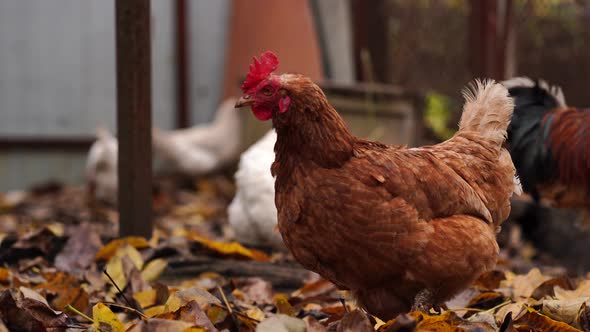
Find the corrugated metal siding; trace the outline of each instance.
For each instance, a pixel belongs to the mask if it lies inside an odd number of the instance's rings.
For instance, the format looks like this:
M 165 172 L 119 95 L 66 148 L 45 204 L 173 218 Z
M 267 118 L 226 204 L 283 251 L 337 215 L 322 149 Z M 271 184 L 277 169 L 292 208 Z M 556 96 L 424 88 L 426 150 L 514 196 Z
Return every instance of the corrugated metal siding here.
M 211 120 L 221 98 L 222 81 L 224 70 L 224 57 L 227 38 L 230 0 L 190 0 L 190 5 L 191 31 L 192 37 L 190 41 L 191 65 L 190 103 L 192 112 L 191 119 L 193 123 L 199 123 L 206 122 Z
M 94 133 L 97 124 L 115 130 L 115 52 L 114 1 L 96 0 L 28 0 L 24 1 L 0 0 L 0 135 L 81 135 Z M 215 1 L 190 1 L 191 34 L 192 118 L 195 123 L 209 120 L 219 99 L 229 0 Z M 156 0 L 152 2 L 153 59 L 153 118 L 156 125 L 163 128 L 173 128 L 176 105 L 175 78 L 174 1 Z M 2 151 L 0 155 L 0 191 L 22 188 L 43 179 L 54 178 L 76 182 L 82 180 L 84 155 L 58 152 Z

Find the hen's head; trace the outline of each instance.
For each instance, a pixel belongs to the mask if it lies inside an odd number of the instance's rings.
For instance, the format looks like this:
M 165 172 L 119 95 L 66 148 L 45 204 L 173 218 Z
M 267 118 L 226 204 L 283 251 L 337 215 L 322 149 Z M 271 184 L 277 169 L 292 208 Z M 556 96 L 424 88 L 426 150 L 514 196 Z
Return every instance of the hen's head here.
M 278 58 L 274 53 L 267 51 L 261 55 L 260 60 L 254 57 L 252 66 L 250 64 L 250 70 L 242 87 L 243 94 L 236 104 L 236 108 L 239 107 L 250 105 L 253 112 L 257 119 L 265 121 L 271 118 L 274 113 L 285 113 L 289 108 L 291 101 L 289 94 L 285 86 L 285 81 L 283 76 L 274 75 L 273 72 L 277 69 L 279 62 Z

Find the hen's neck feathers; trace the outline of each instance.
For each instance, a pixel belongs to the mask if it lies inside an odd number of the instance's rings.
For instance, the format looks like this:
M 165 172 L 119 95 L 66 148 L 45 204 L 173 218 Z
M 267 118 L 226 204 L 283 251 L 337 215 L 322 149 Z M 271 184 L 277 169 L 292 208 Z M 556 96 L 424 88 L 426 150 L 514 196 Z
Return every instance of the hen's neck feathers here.
M 287 173 L 299 163 L 307 161 L 322 167 L 330 168 L 339 167 L 353 156 L 353 146 L 356 139 L 348 130 L 344 121 L 329 103 L 321 89 L 307 78 L 291 75 L 295 77 L 290 79 L 286 85 L 291 99 L 291 104 L 287 112 L 273 116 L 273 124 L 277 133 L 277 141 L 275 148 L 277 165 L 273 167 L 273 174 L 279 168 Z

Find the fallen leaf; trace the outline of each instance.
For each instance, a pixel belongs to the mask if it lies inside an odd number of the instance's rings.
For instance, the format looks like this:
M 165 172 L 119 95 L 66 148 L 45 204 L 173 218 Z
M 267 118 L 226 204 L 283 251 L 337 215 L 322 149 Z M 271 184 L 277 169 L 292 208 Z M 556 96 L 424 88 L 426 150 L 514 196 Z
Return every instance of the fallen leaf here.
M 12 288 L 0 292 L 0 316 L 8 329 L 20 331 L 43 331 L 51 328 L 60 329 L 64 329 L 68 326 L 66 314 L 52 309 L 47 305 L 47 301 L 37 293 L 27 288 L 21 287 L 20 289 Z M 22 292 L 25 291 L 26 295 Z
M 373 327 L 366 314 L 358 309 L 354 310 L 344 315 L 340 322 L 338 326 L 337 332 L 372 332 L 374 331 Z
M 278 314 L 261 322 L 256 328 L 255 332 L 306 332 L 306 325 L 304 321 L 300 319 L 292 317 L 282 314 Z
M 204 247 L 209 249 L 217 253 L 228 256 L 232 256 L 266 262 L 270 261 L 270 257 L 264 253 L 260 251 L 254 249 L 250 249 L 245 247 L 237 242 L 221 242 L 208 239 L 207 238 L 191 232 L 188 236 L 188 240 L 196 242 L 200 244 Z
M 12 245 L 12 248 L 24 250 L 38 250 L 44 254 L 47 254 L 53 250 L 57 241 L 56 240 L 57 236 L 50 230 L 45 227 L 38 230 L 29 233 L 25 235 Z
M 590 331 L 590 306 L 588 306 L 585 301 L 585 303 L 583 303 L 577 318 L 576 323 L 575 325 L 580 328 L 584 331 Z
M 185 305 L 181 307 L 177 310 L 173 312 L 163 313 L 155 317 L 160 318 L 172 320 L 178 320 L 186 322 L 191 323 L 191 326 L 199 327 L 211 332 L 216 332 L 217 330 L 207 316 L 203 311 L 200 306 L 196 301 L 192 300 Z
M 115 253 L 105 266 L 105 270 L 111 277 L 116 285 L 122 290 L 128 285 L 128 277 L 125 273 L 123 262 L 124 257 L 126 257 L 130 260 L 137 270 L 141 270 L 143 264 L 143 260 L 140 253 L 133 246 L 125 244 L 117 249 Z M 103 279 L 109 283 L 112 281 L 104 274 Z M 112 292 L 117 291 L 113 284 Z
M 144 280 L 140 272 L 137 268 L 135 264 L 130 260 L 128 256 L 124 256 L 122 259 L 123 271 L 128 281 L 128 287 L 126 291 L 132 294 L 136 292 L 147 290 L 151 288 L 149 284 Z
M 497 311 L 495 315 L 496 319 L 497 322 L 501 322 L 505 321 L 506 318 L 509 314 L 511 318 L 515 318 L 520 317 L 526 310 L 525 305 L 521 302 L 517 303 L 510 303 L 504 306 L 500 307 Z
M 191 329 L 192 325 L 187 322 L 164 319 L 154 318 L 150 318 L 140 322 L 128 331 L 133 332 L 160 332 L 177 331 L 206 332 L 202 329 Z
M 325 279 L 320 279 L 313 282 L 309 283 L 305 285 L 301 288 L 291 293 L 291 297 L 299 297 L 303 299 L 317 296 L 329 293 L 337 289 L 335 285 L 329 281 Z
M 478 287 L 485 290 L 492 290 L 500 287 L 500 282 L 506 279 L 505 272 L 496 270 L 483 273 L 474 284 L 474 286 Z
M 546 281 L 551 279 L 551 277 L 543 275 L 538 268 L 533 268 L 525 275 L 514 275 L 513 273 L 509 272 L 506 273 L 506 280 L 501 281 L 500 286 L 510 290 L 511 294 L 506 294 L 512 297 L 512 299 L 516 300 L 529 297 L 533 294 L 534 290 Z
M 544 300 L 543 302 L 542 313 L 555 320 L 563 322 L 572 325 L 575 321 L 582 306 L 588 299 L 586 296 L 581 298 L 562 300 Z
M 274 299 L 274 303 L 279 313 L 284 314 L 290 316 L 295 316 L 295 311 L 293 307 L 291 305 L 288 300 L 288 296 L 284 294 L 275 294 Z
M 10 270 L 5 268 L 0 267 L 0 283 L 4 283 L 5 284 L 9 282 L 12 274 Z
M 245 314 L 249 317 L 255 320 L 260 321 L 264 320 L 265 319 L 265 315 L 263 311 L 259 308 L 258 307 L 254 307 L 245 311 Z
M 532 330 L 530 331 L 565 332 L 579 332 L 579 330 L 565 323 L 553 320 L 547 316 L 541 314 L 529 307 L 523 315 L 514 321 L 514 325 L 518 330 L 527 331 Z
M 150 282 L 154 281 L 159 278 L 159 276 L 163 273 L 166 268 L 168 264 L 166 260 L 162 259 L 154 259 L 147 264 L 141 272 L 141 276 L 146 282 Z
M 87 292 L 80 287 L 80 281 L 73 275 L 62 272 L 59 272 L 54 274 L 45 274 L 46 282 L 35 286 L 35 290 L 40 291 L 48 295 L 48 298 L 51 298 L 50 302 L 53 307 L 59 310 L 64 310 L 65 306 L 69 304 L 83 312 L 89 307 L 89 298 Z
M 154 289 L 150 289 L 143 291 L 134 293 L 133 296 L 135 299 L 140 305 L 144 309 L 152 306 L 156 304 L 157 296 L 157 291 Z
M 92 230 L 88 223 L 84 223 L 77 227 L 76 229 L 70 237 L 62 250 L 55 258 L 55 266 L 59 269 L 66 272 L 76 272 L 87 269 L 94 260 L 95 256 L 102 244 L 99 234 Z
M 142 237 L 138 237 L 132 236 L 130 237 L 126 237 L 114 240 L 110 242 L 99 250 L 96 254 L 95 259 L 98 260 L 108 260 L 112 258 L 119 250 L 119 248 L 129 245 L 137 249 L 147 248 L 149 245 L 148 241 Z
M 234 283 L 238 290 L 242 292 L 244 298 L 243 300 L 251 303 L 258 304 L 269 304 L 273 303 L 273 296 L 272 285 L 267 281 L 260 278 L 254 277 L 249 278 L 242 278 L 234 279 Z
M 531 297 L 535 299 L 539 300 L 545 297 L 551 297 L 555 295 L 555 287 L 559 287 L 564 290 L 575 290 L 574 284 L 570 278 L 566 276 L 562 277 L 554 278 L 548 280 L 544 282 L 535 289 L 532 294 Z
M 574 299 L 582 297 L 590 297 L 590 280 L 584 280 L 573 290 L 567 290 L 557 285 L 554 290 L 555 294 L 554 298 L 561 300 Z
M 218 306 L 210 306 L 210 307 L 206 309 L 206 312 L 207 316 L 211 322 L 215 325 L 219 324 L 223 322 L 228 318 L 229 314 L 226 309 L 222 308 Z
M 107 306 L 100 302 L 93 307 L 93 318 L 94 320 L 93 327 L 100 331 L 124 332 L 125 330 L 124 326 L 118 318 Z
M 303 318 L 303 319 L 306 324 L 307 328 L 306 332 L 327 332 L 326 327 L 325 327 L 320 323 L 312 316 L 307 316 Z

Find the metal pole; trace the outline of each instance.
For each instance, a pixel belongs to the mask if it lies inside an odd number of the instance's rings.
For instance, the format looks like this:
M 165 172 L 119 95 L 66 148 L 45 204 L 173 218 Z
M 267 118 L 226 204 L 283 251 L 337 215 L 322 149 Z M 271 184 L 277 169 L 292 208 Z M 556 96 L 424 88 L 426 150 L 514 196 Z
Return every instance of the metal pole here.
M 151 188 L 152 184 L 151 131 L 151 67 L 150 0 L 115 0 L 116 34 L 117 131 L 119 140 L 118 159 L 118 173 L 119 191 L 118 196 L 120 235 L 124 236 L 135 235 L 150 238 L 152 234 L 152 201 Z

